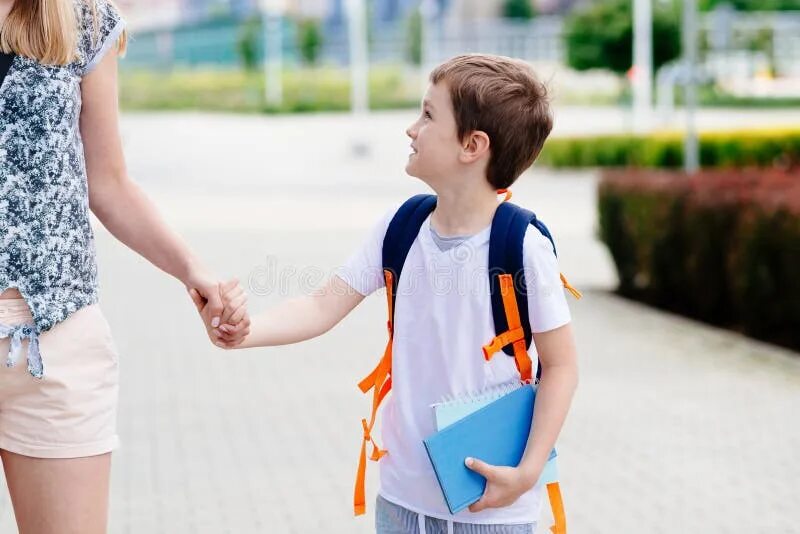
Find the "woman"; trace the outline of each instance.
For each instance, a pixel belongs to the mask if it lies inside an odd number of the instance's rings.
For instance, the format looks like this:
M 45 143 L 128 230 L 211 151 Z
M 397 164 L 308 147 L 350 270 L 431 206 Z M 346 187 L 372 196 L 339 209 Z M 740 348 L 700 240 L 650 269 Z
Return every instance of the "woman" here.
M 90 534 L 106 532 L 111 450 L 116 446 L 117 358 L 107 324 L 98 306 L 94 239 L 89 219 L 89 208 L 117 239 L 187 286 L 202 313 L 209 337 L 219 346 L 235 346 L 247 333 L 249 321 L 242 313 L 222 308 L 218 284 L 177 235 L 165 225 L 151 202 L 127 176 L 118 131 L 116 56 L 125 49 L 124 23 L 115 7 L 106 0 L 0 0 L 0 229 L 0 358 L 8 352 L 8 368 L 0 366 L 0 454 L 20 532 L 27 534 Z

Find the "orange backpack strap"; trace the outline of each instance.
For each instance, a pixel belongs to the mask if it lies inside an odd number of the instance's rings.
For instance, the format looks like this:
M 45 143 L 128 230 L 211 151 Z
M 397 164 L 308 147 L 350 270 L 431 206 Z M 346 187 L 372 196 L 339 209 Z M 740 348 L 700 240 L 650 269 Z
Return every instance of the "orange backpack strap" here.
M 578 299 L 578 300 L 582 298 L 582 293 L 569 283 L 566 277 L 563 273 L 560 273 L 560 278 L 565 289 L 566 289 L 572 294 L 574 298 Z
M 374 370 L 358 384 L 363 393 L 367 394 L 371 388 L 373 392 L 373 399 L 371 415 L 369 421 L 362 419 L 363 436 L 360 453 L 354 492 L 354 515 L 363 515 L 366 510 L 365 481 L 367 456 L 366 449 L 368 442 L 372 444 L 373 449 L 369 459 L 373 461 L 379 461 L 388 451 L 380 449 L 375 442 L 372 433 L 380 405 L 391 389 L 392 352 L 393 338 L 393 303 L 394 279 L 391 271 L 385 269 L 384 274 L 386 285 L 389 319 L 387 324 L 389 337 L 384 354 Z
M 515 362 L 521 378 L 522 382 L 530 383 L 532 379 L 532 362 L 527 350 L 525 334 L 521 321 L 514 288 L 514 280 L 511 274 L 498 274 L 503 305 L 509 330 L 497 336 L 488 344 L 483 347 L 484 356 L 488 362 L 494 354 L 510 344 L 513 348 Z
M 513 276 L 513 287 L 516 297 L 516 304 L 521 326 L 523 330 L 526 347 L 530 347 L 533 341 L 527 290 L 524 248 L 525 237 L 531 226 L 550 242 L 554 255 L 558 255 L 553 237 L 546 225 L 532 212 L 505 200 L 496 208 L 491 227 L 488 262 L 490 283 L 490 295 L 495 329 L 496 343 L 501 345 L 504 353 L 510 356 L 518 357 L 519 351 L 515 351 L 513 343 L 508 343 L 509 335 L 516 340 L 517 332 L 507 321 L 506 306 L 500 286 L 500 275 L 509 274 Z M 581 294 L 562 276 L 561 281 L 565 288 L 578 299 Z M 498 194 L 507 193 L 506 200 L 510 198 L 507 191 L 501 189 Z M 540 378 L 538 369 L 536 379 Z
M 554 519 L 554 524 L 550 529 L 553 534 L 567 534 L 566 520 L 562 497 L 559 482 L 553 482 L 546 485 L 547 486 L 548 495 Z
M 484 355 L 487 361 L 509 344 L 513 346 L 515 360 L 522 382 L 530 383 L 532 379 L 532 361 L 527 351 L 524 331 L 522 327 L 514 289 L 514 280 L 510 274 L 500 274 L 499 280 L 504 309 L 509 330 L 497 336 L 488 344 L 483 347 Z M 567 534 L 565 513 L 559 483 L 555 482 L 546 485 L 555 523 L 551 528 L 552 534 Z

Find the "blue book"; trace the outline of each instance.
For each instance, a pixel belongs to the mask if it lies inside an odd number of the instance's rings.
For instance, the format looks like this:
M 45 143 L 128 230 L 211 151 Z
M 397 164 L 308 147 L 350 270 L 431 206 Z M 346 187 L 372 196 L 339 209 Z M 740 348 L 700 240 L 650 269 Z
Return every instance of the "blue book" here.
M 522 386 L 488 403 L 478 401 L 479 409 L 454 422 L 448 421 L 445 427 L 439 419 L 440 430 L 423 441 L 451 513 L 456 514 L 479 500 L 485 491 L 486 479 L 468 468 L 464 463 L 467 457 L 477 458 L 492 465 L 515 467 L 519 465 L 525 450 L 530 432 L 535 398 L 534 386 Z M 555 456 L 555 449 L 551 454 L 551 461 Z

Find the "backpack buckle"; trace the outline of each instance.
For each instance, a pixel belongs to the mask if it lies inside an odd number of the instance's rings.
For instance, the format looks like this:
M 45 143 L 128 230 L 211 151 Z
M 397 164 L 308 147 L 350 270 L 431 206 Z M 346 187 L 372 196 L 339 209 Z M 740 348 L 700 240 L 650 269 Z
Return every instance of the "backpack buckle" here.
M 486 361 L 490 361 L 495 353 L 499 352 L 505 346 L 525 339 L 524 329 L 521 326 L 512 330 L 507 331 L 500 335 L 495 337 L 491 342 L 483 347 L 483 351 Z

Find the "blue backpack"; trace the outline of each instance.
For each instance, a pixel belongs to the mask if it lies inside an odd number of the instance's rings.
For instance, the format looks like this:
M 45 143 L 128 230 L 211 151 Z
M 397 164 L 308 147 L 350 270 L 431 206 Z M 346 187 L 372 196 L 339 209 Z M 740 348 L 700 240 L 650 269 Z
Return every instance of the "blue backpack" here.
M 488 271 L 490 276 L 492 308 L 496 335 L 500 336 L 509 329 L 500 287 L 500 274 L 509 274 L 513 277 L 515 294 L 525 341 L 526 349 L 530 347 L 532 336 L 530 326 L 526 283 L 524 275 L 523 252 L 524 236 L 529 226 L 533 226 L 549 240 L 556 255 L 556 247 L 551 233 L 542 221 L 532 212 L 510 202 L 503 202 L 496 210 L 491 227 Z M 392 311 L 396 299 L 397 285 L 408 253 L 424 221 L 435 209 L 437 201 L 436 195 L 421 195 L 413 196 L 401 206 L 389 224 L 383 243 L 382 269 L 392 272 Z M 501 348 L 508 356 L 514 356 L 513 345 L 507 344 Z M 540 379 L 540 368 L 536 378 Z M 394 319 L 393 312 L 390 321 Z
M 488 267 L 492 307 L 496 337 L 483 347 L 484 356 L 489 361 L 496 352 L 502 351 L 514 358 L 523 382 L 531 382 L 532 363 L 528 353 L 532 340 L 523 257 L 524 238 L 529 226 L 533 226 L 549 240 L 556 255 L 556 249 L 553 237 L 543 222 L 532 212 L 506 201 L 499 205 L 494 215 L 491 228 Z M 423 223 L 436 207 L 437 196 L 424 194 L 412 197 L 401 206 L 389 224 L 383 243 L 382 261 L 387 294 L 389 340 L 383 357 L 374 370 L 358 384 L 364 394 L 373 389 L 373 408 L 370 420 L 362 419 L 364 433 L 356 483 L 354 503 L 356 516 L 365 512 L 364 482 L 366 466 L 366 446 L 369 441 L 374 446 L 370 459 L 376 462 L 388 452 L 378 447 L 371 435 L 379 406 L 391 389 L 391 368 L 394 316 L 397 288 L 405 261 Z M 566 533 L 566 528 L 559 487 L 557 482 L 547 485 L 556 523 L 553 532 Z M 577 299 L 581 296 L 561 274 L 562 283 Z M 541 377 L 541 366 L 537 366 L 536 381 Z

